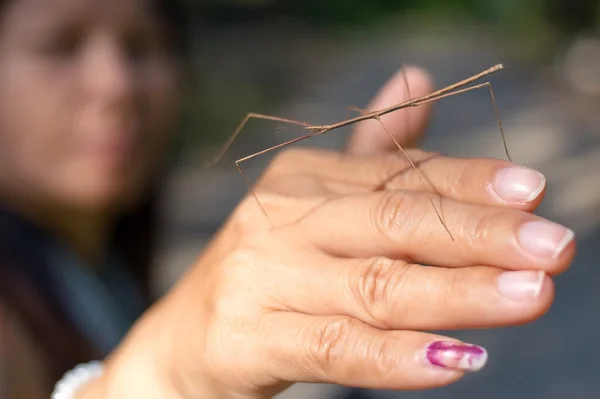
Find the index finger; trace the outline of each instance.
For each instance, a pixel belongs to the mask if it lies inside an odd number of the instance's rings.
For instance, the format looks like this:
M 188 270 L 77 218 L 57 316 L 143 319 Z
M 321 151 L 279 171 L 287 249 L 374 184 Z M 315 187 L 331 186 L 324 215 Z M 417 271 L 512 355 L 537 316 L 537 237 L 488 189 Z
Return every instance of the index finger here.
M 271 177 L 283 176 L 287 179 L 291 169 L 295 174 L 307 174 L 319 178 L 321 184 L 340 194 L 356 194 L 384 190 L 405 190 L 429 192 L 459 201 L 477 204 L 510 207 L 530 211 L 536 209 L 541 202 L 545 188 L 545 177 L 538 171 L 497 159 L 459 158 L 448 157 L 411 148 L 406 154 L 410 158 L 411 162 L 401 154 L 389 153 L 376 156 L 342 156 L 338 153 L 323 150 L 319 151 L 296 151 L 289 153 L 287 166 L 282 163 L 270 173 Z

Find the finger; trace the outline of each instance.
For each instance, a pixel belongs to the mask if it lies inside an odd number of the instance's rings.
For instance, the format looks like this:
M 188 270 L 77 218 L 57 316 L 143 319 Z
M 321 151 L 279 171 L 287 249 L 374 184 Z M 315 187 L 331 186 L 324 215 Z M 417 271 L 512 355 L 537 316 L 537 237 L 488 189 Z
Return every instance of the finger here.
M 442 199 L 427 193 L 403 191 L 385 191 L 368 194 L 348 196 L 328 201 L 314 208 L 300 223 L 300 227 L 308 239 L 321 250 L 334 255 L 345 257 L 363 258 L 382 256 L 430 265 L 459 267 L 484 265 L 517 270 L 544 270 L 552 274 L 563 272 L 574 257 L 574 233 L 569 229 L 529 213 L 513 209 L 467 204 L 450 199 Z M 440 220 L 438 213 L 445 224 L 446 230 Z M 438 208 L 437 215 L 432 203 Z
M 498 159 L 486 159 L 454 158 L 414 149 L 406 152 L 419 170 L 414 169 L 409 161 L 403 155 L 390 153 L 369 157 L 340 157 L 335 153 L 324 151 L 310 152 L 304 151 L 289 155 L 289 167 L 282 166 L 278 171 L 273 171 L 272 176 L 279 174 L 289 180 L 289 169 L 294 165 L 294 172 L 315 175 L 322 179 L 321 186 L 328 186 L 332 192 L 346 194 L 365 193 L 376 190 L 419 190 L 435 193 L 458 201 L 484 205 L 506 206 L 531 211 L 538 207 L 543 197 L 546 181 L 544 175 L 535 170 Z M 277 184 L 283 184 L 278 179 Z
M 433 91 L 433 85 L 431 77 L 422 69 L 414 67 L 408 67 L 397 72 L 382 88 L 368 107 L 368 111 L 372 111 L 382 109 L 392 105 L 401 103 L 410 99 L 428 94 Z M 431 111 L 431 102 L 420 106 L 407 108 L 390 113 L 381 117 L 381 119 L 401 145 L 408 147 L 415 144 L 425 130 Z M 387 151 L 393 151 L 397 148 L 378 122 L 374 120 L 367 120 L 357 124 L 347 146 L 347 152 L 353 154 L 370 154 Z
M 325 256 L 310 262 L 302 262 L 302 273 L 296 273 L 293 285 L 271 287 L 271 292 L 276 293 L 281 304 L 293 304 L 293 309 L 298 312 L 321 315 L 347 315 L 380 329 L 407 330 L 435 330 L 489 328 L 523 324 L 539 318 L 549 309 L 554 297 L 554 286 L 552 280 L 542 271 L 510 271 L 489 267 L 451 268 L 428 267 L 382 257 L 363 259 L 332 259 Z M 273 281 L 282 281 L 274 270 Z
M 499 206 L 505 206 L 530 211 L 536 209 L 542 201 L 546 184 L 545 176 L 538 171 L 501 160 L 489 159 L 479 159 L 453 158 L 441 156 L 434 156 L 419 163 L 417 171 L 407 166 L 404 171 L 393 174 L 382 186 L 382 190 L 420 190 L 433 193 L 462 202 L 484 205 Z
M 290 381 L 331 383 L 362 388 L 406 390 L 428 389 L 447 385 L 460 379 L 466 371 L 479 371 L 487 362 L 487 352 L 482 347 L 466 344 L 438 335 L 408 331 L 381 331 L 349 317 L 320 317 L 288 312 L 277 312 L 270 315 L 265 322 L 269 332 L 264 342 L 268 347 L 261 350 L 262 356 L 271 359 L 266 365 L 267 372 L 278 380 Z

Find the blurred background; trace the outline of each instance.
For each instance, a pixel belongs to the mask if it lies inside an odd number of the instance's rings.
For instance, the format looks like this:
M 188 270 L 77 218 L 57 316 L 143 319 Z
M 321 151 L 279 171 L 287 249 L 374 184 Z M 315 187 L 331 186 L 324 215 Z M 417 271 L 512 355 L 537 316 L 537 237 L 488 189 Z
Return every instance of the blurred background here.
M 506 69 L 490 76 L 513 161 L 542 170 L 548 180 L 547 198 L 537 213 L 575 229 L 579 251 L 572 269 L 557 279 L 556 303 L 542 319 L 525 326 L 487 331 L 460 331 L 447 334 L 487 347 L 491 356 L 485 370 L 452 386 L 425 392 L 353 392 L 354 398 L 393 398 L 424 399 L 484 397 L 488 399 L 512 398 L 549 399 L 600 397 L 598 372 L 600 317 L 600 294 L 596 287 L 600 281 L 600 41 L 600 2 L 591 0 L 362 0 L 218 0 L 208 1 L 188 0 L 189 13 L 196 18 L 193 31 L 195 54 L 193 93 L 189 99 L 187 116 L 163 203 L 163 234 L 153 282 L 157 295 L 167 290 L 198 255 L 247 190 L 232 161 L 289 139 L 288 132 L 276 133 L 276 122 L 251 122 L 220 163 L 207 170 L 202 166 L 248 111 L 271 114 L 318 124 L 345 119 L 347 106 L 365 106 L 378 89 L 397 69 L 410 64 L 427 68 L 440 88 L 501 62 Z M 440 100 L 434 107 L 434 118 L 422 147 L 454 156 L 505 158 L 489 92 L 483 89 Z M 339 387 L 299 384 L 280 398 L 348 398 L 349 392 Z M 301 144 L 341 149 L 351 130 L 339 130 Z M 243 164 L 251 178 L 261 174 L 274 152 Z

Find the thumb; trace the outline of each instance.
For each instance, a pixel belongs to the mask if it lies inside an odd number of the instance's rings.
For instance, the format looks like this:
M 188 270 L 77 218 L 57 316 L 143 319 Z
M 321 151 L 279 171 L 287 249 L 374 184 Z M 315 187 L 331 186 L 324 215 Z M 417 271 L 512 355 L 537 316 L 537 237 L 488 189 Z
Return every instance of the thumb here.
M 422 69 L 414 67 L 408 67 L 400 70 L 387 81 L 372 101 L 367 111 L 375 111 L 418 97 L 428 94 L 433 91 L 433 83 L 429 74 Z M 410 107 L 392 112 L 381 117 L 383 123 L 401 145 L 405 147 L 414 146 L 423 134 L 430 117 L 432 103 L 426 103 L 416 107 Z M 347 146 L 346 152 L 358 155 L 364 155 L 395 150 L 397 147 L 377 120 L 366 120 L 357 124 Z

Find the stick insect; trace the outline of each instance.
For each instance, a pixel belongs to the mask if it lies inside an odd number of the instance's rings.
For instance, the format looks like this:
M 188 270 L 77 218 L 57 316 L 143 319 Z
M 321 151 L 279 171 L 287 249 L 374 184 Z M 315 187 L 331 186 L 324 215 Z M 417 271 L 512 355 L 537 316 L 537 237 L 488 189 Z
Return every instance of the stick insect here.
M 239 124 L 212 161 L 207 166 L 213 165 L 220 160 L 250 119 L 262 119 L 300 126 L 310 133 L 276 145 L 239 159 L 234 162 L 236 167 L 265 216 L 273 227 L 273 223 L 258 198 L 257 194 L 242 170 L 240 164 L 253 158 L 295 143 L 314 137 L 319 136 L 331 131 L 363 121 L 372 119 L 377 121 L 409 163 L 411 167 L 417 174 L 421 184 L 425 185 L 425 178 L 400 144 L 381 120 L 382 116 L 405 108 L 414 107 L 448 97 L 474 90 L 487 87 L 489 90 L 507 158 L 512 162 L 508 149 L 504 132 L 500 118 L 492 85 L 488 81 L 470 86 L 468 85 L 486 76 L 503 69 L 503 64 L 498 64 L 479 73 L 460 81 L 423 96 L 409 99 L 401 103 L 378 110 L 368 112 L 355 107 L 350 107 L 350 109 L 358 111 L 361 115 L 325 125 L 312 125 L 308 123 L 276 116 L 254 113 L 248 113 Z M 452 240 L 454 239 L 440 212 L 435 206 L 433 199 L 429 196 L 430 202 L 439 220 Z

